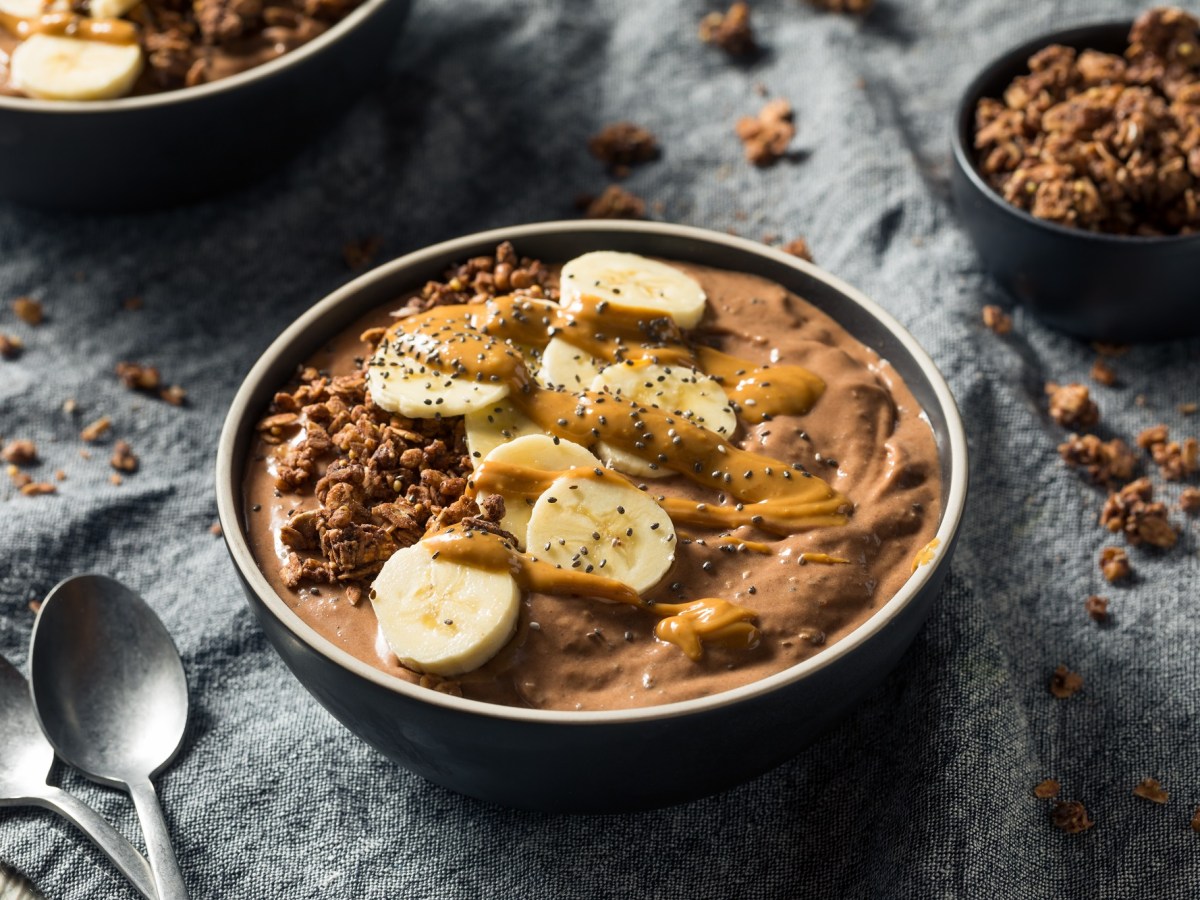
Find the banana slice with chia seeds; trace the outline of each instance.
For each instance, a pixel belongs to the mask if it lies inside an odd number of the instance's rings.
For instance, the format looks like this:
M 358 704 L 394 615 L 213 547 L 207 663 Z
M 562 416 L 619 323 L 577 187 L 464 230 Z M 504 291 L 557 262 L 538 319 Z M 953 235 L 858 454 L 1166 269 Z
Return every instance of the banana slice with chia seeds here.
M 493 405 L 467 413 L 464 419 L 466 440 L 473 467 L 477 468 L 484 458 L 498 446 L 526 435 L 544 435 L 544 430 L 512 405 L 507 399 Z
M 373 401 L 384 409 L 413 418 L 436 418 L 461 415 L 496 405 L 508 395 L 509 387 L 506 383 L 478 380 L 465 373 L 451 372 L 425 361 L 434 353 L 433 342 L 425 335 L 402 333 L 382 343 L 368 366 L 368 383 Z M 482 343 L 489 339 L 472 332 L 475 338 Z
M 559 336 L 554 336 L 547 344 L 541 355 L 540 364 L 536 371 L 535 380 L 544 387 L 554 390 L 565 390 L 572 393 L 587 389 L 606 363 L 597 359 Z
M 706 295 L 699 283 L 676 267 L 636 254 L 611 251 L 594 251 L 575 258 L 563 265 L 560 278 L 560 293 L 564 307 L 584 295 L 608 302 L 614 307 L 651 310 L 662 315 L 670 316 L 681 328 L 690 329 L 698 325 L 705 311 Z
M 130 92 L 143 68 L 143 52 L 137 43 L 127 44 L 35 33 L 18 45 L 11 53 L 10 76 L 13 85 L 28 96 L 40 99 L 71 101 L 88 101 L 120 98 Z

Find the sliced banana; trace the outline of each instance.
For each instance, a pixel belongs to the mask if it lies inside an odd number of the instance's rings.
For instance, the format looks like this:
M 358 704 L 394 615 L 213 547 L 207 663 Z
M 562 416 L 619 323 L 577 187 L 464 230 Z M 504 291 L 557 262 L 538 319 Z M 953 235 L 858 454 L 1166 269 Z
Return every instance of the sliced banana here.
M 610 251 L 595 251 L 572 259 L 563 266 L 560 279 L 560 292 L 564 306 L 584 295 L 609 302 L 613 307 L 649 309 L 668 315 L 683 329 L 694 328 L 700 321 L 705 310 L 706 296 L 698 282 L 675 267 L 635 254 Z
M 544 387 L 555 390 L 564 390 L 575 393 L 588 388 L 597 375 L 605 366 L 605 362 L 594 357 L 560 337 L 556 336 L 551 339 L 541 354 L 540 365 L 535 374 L 535 380 Z
M 520 437 L 496 447 L 485 458 L 484 463 L 492 461 L 552 472 L 559 472 L 578 467 L 596 468 L 601 462 L 583 446 L 565 440 L 552 438 L 540 432 Z M 524 550 L 528 524 L 536 501 L 522 496 L 507 495 L 503 494 L 505 502 L 505 514 L 501 525 L 517 539 Z M 481 501 L 491 494 L 481 489 L 477 494 Z
M 421 542 L 392 554 L 372 584 L 371 603 L 387 643 L 403 665 L 420 672 L 450 677 L 474 670 L 496 655 L 515 633 L 522 594 L 516 580 L 508 572 L 487 570 L 435 558 L 426 545 Z
M 423 336 L 403 334 L 383 343 L 368 367 L 368 383 L 373 401 L 382 408 L 413 418 L 430 418 L 462 415 L 498 404 L 509 392 L 508 384 L 500 382 L 477 381 L 468 376 L 450 373 L 422 362 L 419 344 Z M 412 343 L 414 352 L 410 354 L 403 353 L 406 343 Z
M 539 559 L 570 569 L 607 576 L 623 582 L 640 594 L 647 592 L 661 580 L 673 564 L 676 536 L 672 521 L 665 511 L 647 494 L 610 474 L 602 478 L 560 478 L 555 480 L 534 506 L 527 532 L 528 552 Z
M 35 18 L 40 16 L 48 10 L 48 5 L 41 0 L 0 0 L 0 11 L 23 18 Z
M 703 372 L 688 367 L 663 365 L 644 359 L 634 359 L 606 366 L 595 378 L 590 386 L 592 391 L 603 391 L 625 400 L 657 408 L 721 435 L 732 435 L 738 426 L 736 416 L 720 383 Z
M 141 0 L 90 0 L 89 7 L 89 12 L 92 18 L 119 18 L 141 3 Z
M 525 435 L 544 435 L 544 431 L 505 399 L 493 405 L 467 413 L 464 419 L 467 445 L 473 466 L 477 468 L 484 458 L 498 446 Z
M 29 96 L 41 99 L 73 101 L 101 100 L 122 97 L 131 91 L 143 67 L 143 54 L 139 44 L 121 44 L 39 34 L 32 35 L 17 46 L 11 54 L 10 77 L 14 86 Z

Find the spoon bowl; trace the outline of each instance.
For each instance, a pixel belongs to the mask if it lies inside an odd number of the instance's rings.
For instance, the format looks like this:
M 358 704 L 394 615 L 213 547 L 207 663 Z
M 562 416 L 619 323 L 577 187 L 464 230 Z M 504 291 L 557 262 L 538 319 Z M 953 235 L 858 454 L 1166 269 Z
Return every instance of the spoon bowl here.
M 44 600 L 33 631 L 30 668 L 34 703 L 43 731 L 61 757 L 98 783 L 129 789 L 141 821 L 160 900 L 187 896 L 151 779 L 170 763 L 182 745 L 188 714 L 187 681 L 177 649 L 165 627 L 142 598 L 116 580 L 100 575 L 81 575 L 60 582 Z

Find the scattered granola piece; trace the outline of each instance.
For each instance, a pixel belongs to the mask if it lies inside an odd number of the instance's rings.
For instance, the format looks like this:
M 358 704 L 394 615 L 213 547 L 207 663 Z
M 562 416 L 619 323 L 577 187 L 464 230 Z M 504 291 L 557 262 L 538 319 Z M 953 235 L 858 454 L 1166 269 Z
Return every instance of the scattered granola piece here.
M 110 459 L 110 464 L 114 469 L 128 473 L 133 473 L 137 471 L 139 466 L 139 459 L 133 452 L 129 443 L 123 440 L 117 440 L 114 446 L 113 453 Z
M 6 472 L 15 487 L 21 488 L 33 481 L 32 476 L 22 471 L 15 465 L 9 464 L 6 468 Z
M 40 302 L 28 297 L 19 297 L 12 302 L 12 307 L 17 317 L 30 326 L 40 325 L 44 320 L 44 309 Z
M 64 481 L 68 478 L 66 471 L 62 469 L 57 469 L 54 473 L 55 481 Z
M 209 529 L 210 533 L 211 534 L 216 537 L 221 537 L 223 534 L 223 530 L 220 522 L 218 521 L 212 523 Z
M 1178 410 L 1181 415 L 1188 416 L 1195 414 L 1199 408 L 1197 403 L 1193 402 L 1179 403 Z
M 35 443 L 27 439 L 10 440 L 0 451 L 0 456 L 5 462 L 15 465 L 29 465 L 37 462 L 38 456 Z
M 982 317 L 984 325 L 998 335 L 1003 335 L 1011 332 L 1013 323 L 1012 317 L 999 306 L 990 304 L 984 306 L 982 310 Z
M 1200 488 L 1189 486 L 1182 491 L 1179 500 L 1179 504 L 1182 511 L 1187 514 L 1192 515 L 1200 513 Z
M 1090 617 L 1095 621 L 1099 623 L 1107 622 L 1109 617 L 1108 608 L 1109 602 L 1107 598 L 1096 595 L 1092 595 L 1085 599 L 1085 609 Z
M 42 605 L 41 601 L 35 599 L 31 599 L 28 604 L 28 608 L 35 614 L 39 613 Z
M 1200 807 L 1197 807 L 1190 824 L 1193 831 L 1200 833 Z
M 1051 820 L 1053 825 L 1063 831 L 1071 834 L 1080 833 L 1089 829 L 1093 826 L 1094 822 L 1089 819 L 1086 809 L 1083 804 L 1077 801 L 1058 801 L 1051 810 Z
M 588 140 L 588 149 L 592 156 L 604 163 L 612 174 L 619 178 L 627 175 L 631 166 L 651 161 L 659 157 L 660 151 L 656 136 L 647 129 L 628 121 L 622 121 L 607 125 Z
M 874 0 L 807 0 L 811 5 L 820 9 L 837 13 L 847 13 L 857 15 L 865 15 L 874 7 Z
M 1135 546 L 1145 543 L 1165 549 L 1174 546 L 1179 534 L 1168 520 L 1166 505 L 1160 502 L 1152 502 L 1153 486 L 1148 478 L 1140 478 L 1126 485 L 1116 492 L 1109 494 L 1100 515 L 1100 523 L 1112 533 L 1123 533 L 1127 542 Z
M 608 186 L 599 196 L 581 198 L 581 207 L 586 218 L 599 219 L 645 219 L 646 205 L 644 200 L 616 184 Z
M 809 262 L 814 262 L 810 248 L 805 238 L 799 237 L 783 245 L 780 249 L 784 252 Z
M 1156 779 L 1148 777 L 1142 779 L 1133 789 L 1133 793 L 1137 796 L 1151 801 L 1157 804 L 1165 804 L 1168 800 L 1168 792 L 1164 790 Z
M 763 167 L 772 165 L 784 156 L 796 132 L 793 109 L 786 100 L 778 99 L 768 102 L 756 116 L 744 116 L 736 122 L 735 132 L 743 144 L 746 157 L 753 165 Z
M 72 415 L 78 410 L 78 402 L 73 398 L 67 398 L 62 405 L 62 410 L 67 416 Z
M 81 431 L 80 436 L 83 441 L 90 443 L 97 441 L 102 437 L 110 430 L 112 424 L 110 416 L 103 416 L 88 425 Z
M 1137 469 L 1137 459 L 1131 449 L 1121 440 L 1115 438 L 1105 443 L 1094 435 L 1088 434 L 1082 436 L 1072 433 L 1066 442 L 1059 445 L 1058 450 L 1061 457 L 1067 465 L 1083 469 L 1092 481 L 1099 484 L 1122 484 L 1132 479 Z
M 1098 407 L 1091 398 L 1087 387 L 1077 383 L 1059 385 L 1051 382 L 1046 384 L 1045 390 L 1049 398 L 1049 413 L 1052 419 L 1063 427 L 1081 431 L 1095 426 L 1099 421 L 1100 416 Z
M 122 301 L 122 308 L 126 311 L 138 311 L 142 309 L 144 305 L 143 297 L 136 295 L 128 297 Z
M 1148 451 L 1159 468 L 1163 478 L 1169 481 L 1180 481 L 1200 470 L 1200 443 L 1194 438 L 1187 438 L 1182 441 L 1170 441 L 1167 427 L 1161 424 L 1142 430 L 1137 439 L 1138 445 Z
M 1129 554 L 1121 547 L 1105 547 L 1100 553 L 1100 570 L 1104 575 L 1104 580 L 1109 582 L 1120 581 L 1133 574 L 1133 568 L 1129 564 Z
M 1090 377 L 1099 384 L 1106 386 L 1112 386 L 1116 384 L 1118 380 L 1116 370 L 1105 361 L 1103 357 L 1097 357 L 1092 366 L 1090 372 Z
M 170 405 L 179 407 L 185 404 L 187 393 L 180 385 L 171 385 L 159 391 L 159 395 L 161 399 Z
M 46 482 L 31 482 L 25 484 L 19 488 L 21 494 L 27 496 L 36 496 L 56 493 L 57 489 L 54 484 Z
M 1054 779 L 1047 778 L 1034 787 L 1033 791 L 1034 795 L 1040 799 L 1047 799 L 1056 797 L 1059 793 L 1061 789 L 1060 783 Z
M 15 359 L 19 357 L 25 346 L 19 337 L 0 332 L 0 358 L 11 360 Z
M 369 236 L 359 240 L 347 241 L 342 248 L 343 261 L 350 270 L 357 270 L 366 268 L 373 260 L 378 253 L 382 246 L 382 238 L 378 236 Z
M 1128 344 L 1123 344 L 1100 342 L 1094 342 L 1090 345 L 1096 353 L 1102 356 L 1115 358 L 1124 356 L 1128 353 L 1130 348 Z
M 1083 687 L 1083 678 L 1077 673 L 1070 670 L 1064 665 L 1060 664 L 1055 670 L 1050 680 L 1049 689 L 1054 696 L 1060 699 L 1065 699 L 1071 697 Z
M 160 372 L 156 367 L 146 366 L 131 362 L 118 362 L 115 368 L 116 373 L 125 386 L 134 390 L 155 391 L 159 389 L 161 382 Z
M 1137 445 L 1142 449 L 1149 450 L 1156 444 L 1165 443 L 1169 435 L 1168 429 L 1166 425 L 1160 424 L 1145 429 L 1140 432 L 1136 440 Z
M 757 49 L 750 18 L 750 6 L 744 2 L 734 2 L 726 13 L 716 11 L 708 13 L 700 22 L 699 35 L 703 42 L 719 47 L 731 56 L 746 56 L 754 54 Z
M 109 474 L 109 479 L 110 483 L 115 486 L 119 486 L 123 484 L 123 477 L 115 472 Z

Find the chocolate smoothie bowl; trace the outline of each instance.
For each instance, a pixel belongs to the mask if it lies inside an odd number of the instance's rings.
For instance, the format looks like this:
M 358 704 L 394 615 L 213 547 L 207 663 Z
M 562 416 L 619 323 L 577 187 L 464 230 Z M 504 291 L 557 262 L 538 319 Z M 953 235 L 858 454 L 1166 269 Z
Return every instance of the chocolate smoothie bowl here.
M 949 391 L 913 341 L 879 309 L 805 263 L 748 241 L 667 225 L 553 223 L 464 238 L 405 257 L 349 285 L 310 311 L 275 343 L 248 378 L 227 419 L 218 460 L 219 503 L 225 534 L 252 605 L 277 649 L 306 686 L 351 729 L 403 765 L 456 790 L 505 804 L 548 809 L 629 809 L 685 800 L 737 783 L 791 756 L 887 672 L 916 632 L 944 575 L 965 496 L 965 443 Z M 669 766 L 641 767 L 650 740 L 669 750 Z M 594 774 L 615 764 L 628 776 L 617 793 Z

